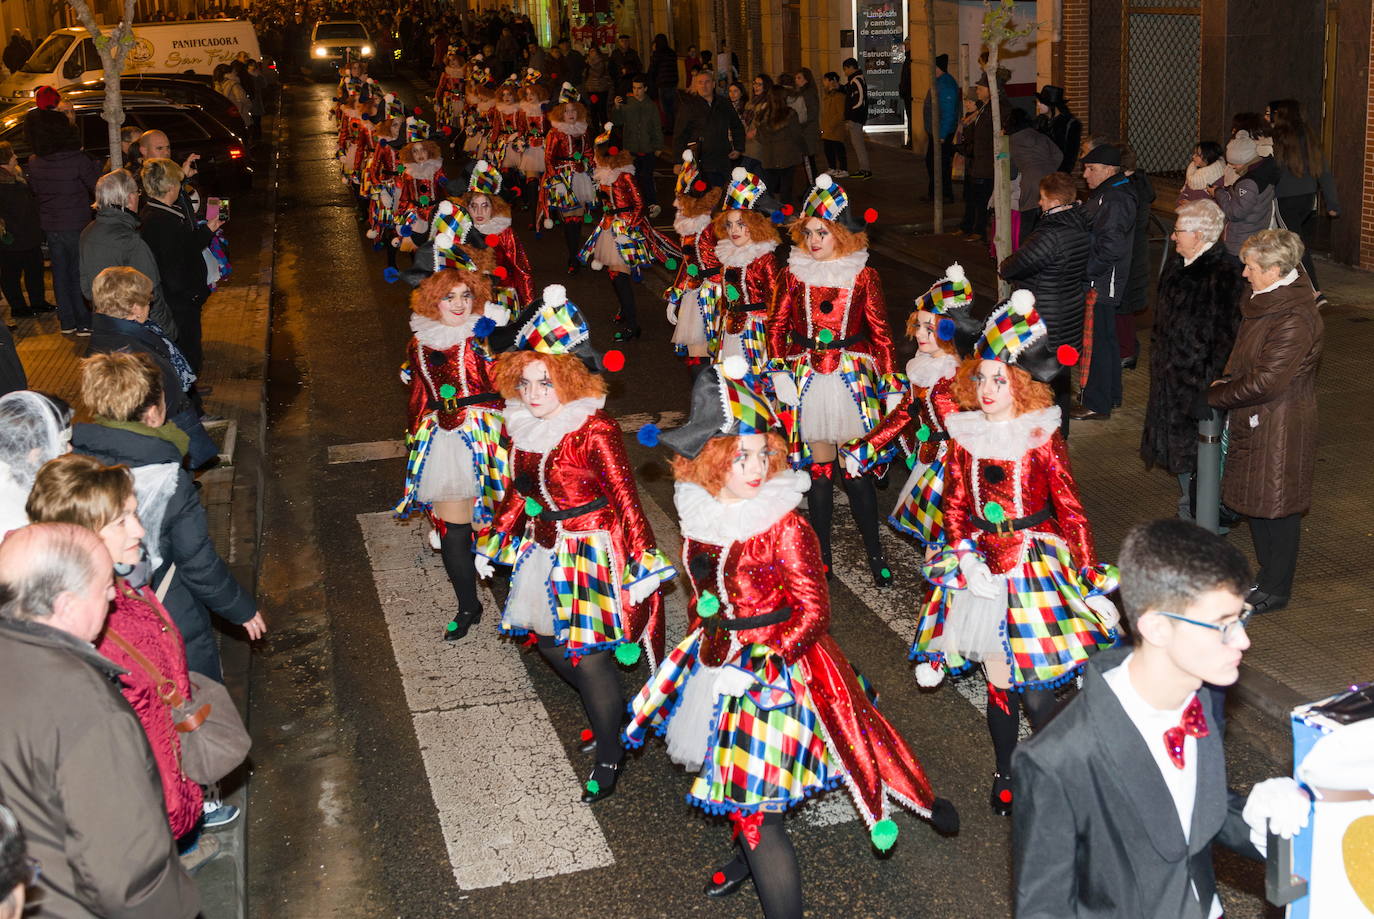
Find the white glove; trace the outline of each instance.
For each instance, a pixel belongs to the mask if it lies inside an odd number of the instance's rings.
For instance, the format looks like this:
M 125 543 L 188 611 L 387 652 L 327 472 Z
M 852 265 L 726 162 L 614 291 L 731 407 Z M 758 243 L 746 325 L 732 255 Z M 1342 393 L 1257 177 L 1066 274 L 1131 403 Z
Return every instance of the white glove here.
M 775 392 L 780 403 L 790 406 L 795 406 L 799 404 L 799 396 L 794 378 L 789 372 L 772 372 L 771 376 Z
M 402 383 L 407 386 L 411 384 L 413 376 L 413 372 L 409 369 L 403 366 L 399 371 L 399 376 Z
M 1111 630 L 1116 627 L 1120 620 L 1120 614 L 1115 604 L 1107 597 L 1103 595 L 1093 595 L 1085 598 L 1086 605 L 1097 614 L 1104 627 Z
M 490 559 L 481 555 L 474 556 L 474 567 L 479 576 L 483 579 L 488 579 L 494 575 L 494 566 Z
M 756 685 L 758 681 L 752 673 L 733 666 L 724 666 L 716 677 L 715 688 L 717 695 L 735 697 L 742 696 Z
M 651 577 L 639 580 L 625 589 L 631 605 L 638 605 L 659 589 L 661 582 L 656 578 Z
M 960 570 L 964 574 L 968 590 L 972 595 L 985 599 L 996 599 L 1005 592 L 1005 588 L 995 579 L 986 563 L 975 555 L 968 553 L 961 557 L 959 563 Z
M 668 302 L 666 310 L 666 317 L 670 325 L 676 326 L 678 322 L 679 303 L 675 302 Z
M 1242 812 L 1242 817 L 1251 830 L 1251 841 L 1261 853 L 1266 853 L 1268 829 L 1285 840 L 1291 838 L 1308 825 L 1311 801 L 1308 795 L 1292 777 L 1276 777 L 1259 782 L 1252 788 Z
M 853 478 L 862 475 L 863 471 L 860 463 L 850 454 L 841 452 L 841 457 L 846 473 Z

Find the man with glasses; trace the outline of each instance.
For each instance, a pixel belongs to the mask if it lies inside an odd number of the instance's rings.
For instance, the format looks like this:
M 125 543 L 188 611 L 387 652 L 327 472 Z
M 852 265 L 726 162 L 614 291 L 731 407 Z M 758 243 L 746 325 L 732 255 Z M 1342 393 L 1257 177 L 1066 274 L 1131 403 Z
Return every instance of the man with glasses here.
M 1227 789 L 1223 746 L 1222 689 L 1237 681 L 1242 654 L 1248 648 L 1246 594 L 1252 579 L 1244 557 L 1223 539 L 1187 521 L 1172 519 L 1137 525 L 1128 534 L 1120 553 L 1121 595 L 1136 644 L 1099 653 L 1087 663 L 1082 692 L 1036 736 L 1019 745 L 1013 762 L 1016 913 L 1018 919 L 1097 917 L 1119 919 L 1215 919 L 1221 915 L 1210 851 L 1214 841 L 1252 858 L 1263 858 L 1269 828 L 1288 838 L 1307 822 L 1309 798 L 1291 778 L 1270 779 L 1256 785 L 1247 799 Z

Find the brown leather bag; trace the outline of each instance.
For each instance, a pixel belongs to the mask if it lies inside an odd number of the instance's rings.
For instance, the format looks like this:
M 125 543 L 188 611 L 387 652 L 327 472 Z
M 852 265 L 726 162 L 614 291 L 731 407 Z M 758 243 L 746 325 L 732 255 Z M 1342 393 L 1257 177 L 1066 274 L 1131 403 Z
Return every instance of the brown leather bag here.
M 251 746 L 251 738 L 226 687 L 214 679 L 195 671 L 189 673 L 193 698 L 184 698 L 174 681 L 165 677 L 151 661 L 112 628 L 106 631 L 109 639 L 122 648 L 155 683 L 159 697 L 169 707 L 175 730 L 179 733 L 182 770 L 186 777 L 202 785 L 215 784 L 244 761 Z M 175 624 L 168 622 L 158 604 L 149 603 L 169 629 L 176 630 Z

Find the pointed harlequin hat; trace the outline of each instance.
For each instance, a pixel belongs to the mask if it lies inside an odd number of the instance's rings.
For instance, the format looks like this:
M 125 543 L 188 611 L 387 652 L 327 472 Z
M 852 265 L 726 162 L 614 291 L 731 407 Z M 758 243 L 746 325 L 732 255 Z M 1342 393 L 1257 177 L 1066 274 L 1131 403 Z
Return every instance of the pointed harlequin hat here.
M 417 116 L 413 115 L 406 118 L 405 136 L 407 142 L 412 142 L 430 139 L 432 135 L 432 130 L 430 124 Z
M 542 72 L 532 67 L 526 69 L 523 82 L 526 86 L 538 83 L 542 77 Z
M 722 436 L 738 436 L 767 433 L 778 429 L 778 420 L 769 401 L 751 385 L 741 359 L 737 366 L 730 357 L 724 364 L 708 368 L 700 374 L 694 384 L 689 419 L 682 426 L 660 434 L 646 425 L 639 433 L 640 442 L 650 445 L 660 442 L 674 452 L 688 458 L 695 458 L 712 438 Z
M 613 123 L 608 121 L 604 123 L 602 131 L 595 137 L 595 147 L 599 150 L 605 146 L 608 155 L 615 156 L 624 149 L 621 130 Z
M 615 372 L 624 367 L 624 355 L 618 351 L 609 351 L 603 356 L 591 346 L 589 326 L 576 305 L 567 299 L 567 290 L 561 285 L 549 285 L 544 290 L 541 298 L 522 311 L 519 317 L 519 325 L 512 344 L 513 350 L 526 350 L 549 355 L 573 355 L 580 359 L 588 369 L 594 372 L 608 371 Z
M 732 172 L 730 182 L 725 190 L 723 210 L 756 210 L 770 216 L 777 215 L 777 222 L 786 215 L 778 201 L 770 194 L 764 181 L 758 176 L 742 167 L 736 167 Z M 790 215 L 790 207 L 786 211 Z
M 502 177 L 500 171 L 484 159 L 479 159 L 474 164 L 467 185 L 468 191 L 490 196 L 496 196 L 500 194 L 502 186 Z
M 974 298 L 973 290 L 961 265 L 956 262 L 949 266 L 944 277 L 936 281 L 927 292 L 915 299 L 913 311 L 927 311 L 937 316 L 936 333 L 943 340 L 954 340 L 957 350 L 962 354 L 968 354 L 977 340 L 982 327 L 972 314 Z
M 383 105 L 379 114 L 384 118 L 399 118 L 403 116 L 405 108 L 404 103 L 393 93 L 386 93 L 383 97 Z
M 1047 329 L 1036 308 L 1034 295 L 1028 290 L 1017 290 L 995 310 L 985 323 L 982 336 L 975 346 L 974 355 L 980 359 L 998 361 L 1024 369 L 1037 381 L 1047 383 L 1059 374 L 1064 367 L 1077 363 L 1078 351 L 1070 346 L 1061 346 L 1056 352 L 1050 349 Z
M 865 210 L 861 219 L 854 214 L 847 193 L 828 173 L 822 173 L 816 177 L 814 185 L 802 206 L 801 219 L 813 217 L 839 223 L 853 232 L 861 232 L 877 220 L 877 211 L 871 207 Z
M 521 80 L 518 72 L 513 71 L 501 84 L 501 88 L 506 88 L 518 91 L 521 85 Z
M 474 249 L 485 249 L 486 245 L 484 237 L 476 228 L 470 213 L 462 206 L 446 199 L 437 206 L 431 225 L 431 241 L 434 251 L 435 270 L 450 268 L 460 268 L 474 271 L 479 270 L 470 256 L 458 247 L 463 246 Z
M 676 179 L 675 190 L 675 197 L 699 197 L 709 190 L 709 185 L 702 179 L 692 149 L 687 149 L 682 152 L 682 165 Z
M 569 102 L 581 102 L 581 94 L 571 83 L 565 82 L 560 89 L 556 104 L 563 104 Z

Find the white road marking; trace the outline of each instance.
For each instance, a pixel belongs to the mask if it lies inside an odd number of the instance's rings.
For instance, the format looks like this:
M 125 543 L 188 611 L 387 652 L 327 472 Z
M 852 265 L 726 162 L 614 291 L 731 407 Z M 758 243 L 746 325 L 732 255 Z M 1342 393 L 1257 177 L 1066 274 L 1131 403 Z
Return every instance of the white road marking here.
M 439 633 L 455 603 L 438 554 L 429 549 L 422 524 L 397 522 L 388 511 L 358 515 L 374 579 L 457 886 L 464 891 L 608 866 L 615 860 L 593 811 L 578 800 L 581 777 L 574 771 L 514 645 L 498 638 L 493 620 L 499 607 L 484 586 L 481 591 L 486 613 L 482 623 L 460 642 L 442 642 Z

